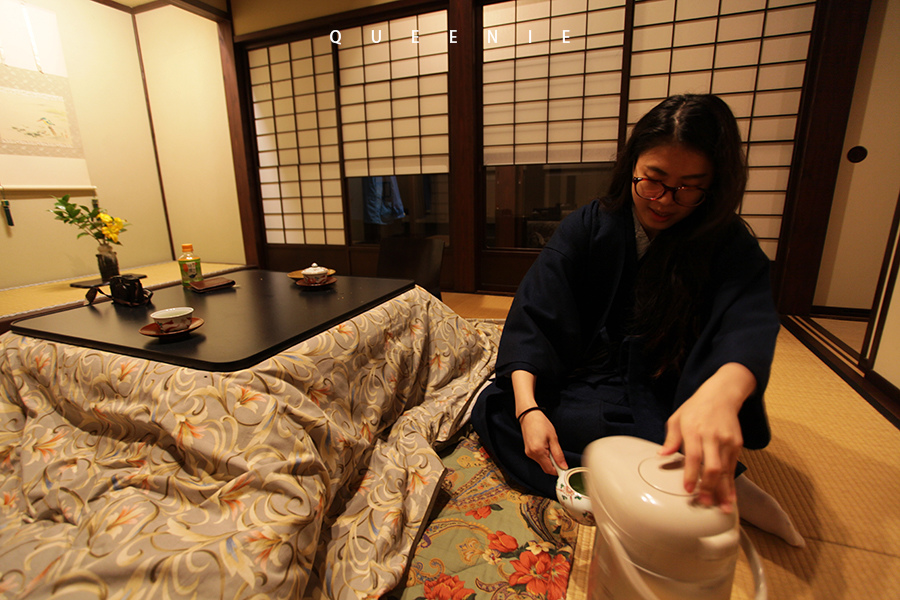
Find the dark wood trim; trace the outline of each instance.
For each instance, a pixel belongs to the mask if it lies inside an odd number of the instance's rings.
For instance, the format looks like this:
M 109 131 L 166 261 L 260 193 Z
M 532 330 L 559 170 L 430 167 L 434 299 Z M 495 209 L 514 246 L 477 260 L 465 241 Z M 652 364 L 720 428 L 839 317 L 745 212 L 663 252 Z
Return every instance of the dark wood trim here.
M 868 321 L 872 313 L 869 309 L 863 309 L 832 307 L 813 305 L 810 310 L 810 315 L 816 317 L 840 319 L 841 320 Z
M 133 14 L 133 9 L 118 3 L 112 0 L 91 0 L 94 2 L 110 8 L 131 14 Z
M 167 0 L 158 0 L 132 8 L 130 10 L 131 14 L 136 14 L 145 12 L 149 12 L 154 10 L 168 6 L 171 3 Z
M 876 296 L 873 302 L 872 314 L 877 316 L 867 332 L 865 345 L 869 349 L 865 356 L 866 366 L 875 361 L 880 346 L 886 320 L 891 306 L 895 288 L 900 271 L 900 255 L 897 248 L 900 225 L 900 198 L 898 198 L 886 251 L 878 283 Z
M 619 110 L 619 119 L 617 137 L 618 150 L 621 152 L 627 142 L 628 132 L 628 107 L 630 92 L 631 70 L 631 59 L 633 44 L 634 14 L 634 1 L 627 1 L 625 7 L 622 68 L 620 81 Z
M 480 267 L 482 275 L 477 292 L 503 293 L 515 293 L 520 282 L 539 254 L 539 249 L 485 249 L 480 254 Z
M 235 36 L 235 43 L 247 46 L 248 49 L 275 44 L 280 42 L 331 34 L 334 29 L 344 29 L 363 25 L 378 21 L 387 20 L 440 10 L 447 9 L 449 0 L 398 0 L 389 3 L 376 5 L 332 15 Z
M 139 31 L 136 17 L 133 13 L 131 17 L 136 48 L 141 76 L 151 139 L 162 204 L 172 261 L 177 258 L 171 226 L 160 160 L 159 147 L 156 135 L 150 98 L 142 53 Z
M 837 336 L 824 326 L 811 317 L 806 320 L 807 324 L 815 330 L 819 336 L 825 339 L 841 352 L 842 352 L 858 364 L 860 363 L 861 357 L 860 349 L 854 349 L 846 342 Z
M 450 0 L 448 11 L 448 29 L 456 31 L 456 45 L 448 55 L 449 67 L 449 123 L 465 124 L 465 126 L 451 129 L 449 134 L 451 262 L 454 292 L 471 292 L 476 291 L 479 273 L 476 249 L 484 246 L 484 185 L 481 134 L 482 114 L 481 107 L 482 73 L 480 68 L 482 45 L 482 11 L 474 0 Z
M 231 16 L 228 12 L 224 12 L 199 0 L 158 0 L 128 9 L 133 14 L 137 14 L 151 11 L 168 6 L 174 6 L 182 9 L 186 11 L 217 22 L 231 22 Z M 107 0 L 93 0 L 96 1 L 107 5 Z
M 247 141 L 251 138 L 249 127 L 252 122 L 244 119 L 242 115 L 251 114 L 242 101 L 241 89 L 249 89 L 249 86 L 241 86 L 238 73 L 243 73 L 247 69 L 240 69 L 234 47 L 231 21 L 218 21 L 218 34 L 223 74 L 227 116 L 229 124 L 235 179 L 245 258 L 245 264 L 263 267 L 263 228 L 260 204 L 255 198 L 257 186 L 255 180 L 251 175 L 252 151 Z
M 836 179 L 842 155 L 842 150 L 868 18 L 870 1 L 819 0 L 817 3 L 798 121 L 796 139 L 774 271 L 776 304 L 782 314 L 808 315 L 812 305 L 825 243 Z
M 231 16 L 228 12 L 224 12 L 217 8 L 209 5 L 199 0 L 169 0 L 169 4 L 180 8 L 184 10 L 219 23 L 227 22 L 231 26 Z

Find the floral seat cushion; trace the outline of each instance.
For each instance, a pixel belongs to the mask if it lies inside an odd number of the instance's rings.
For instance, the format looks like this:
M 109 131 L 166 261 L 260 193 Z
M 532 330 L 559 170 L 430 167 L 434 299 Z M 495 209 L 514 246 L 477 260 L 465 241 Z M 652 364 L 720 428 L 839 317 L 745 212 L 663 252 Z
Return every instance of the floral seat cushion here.
M 487 454 L 474 431 L 469 430 L 443 462 L 447 472 L 433 517 L 417 545 L 410 567 L 405 589 L 395 591 L 388 597 L 405 600 L 419 599 L 468 600 L 475 598 L 535 598 L 555 600 L 565 598 L 578 526 L 557 502 L 528 494 L 509 486 L 503 474 Z

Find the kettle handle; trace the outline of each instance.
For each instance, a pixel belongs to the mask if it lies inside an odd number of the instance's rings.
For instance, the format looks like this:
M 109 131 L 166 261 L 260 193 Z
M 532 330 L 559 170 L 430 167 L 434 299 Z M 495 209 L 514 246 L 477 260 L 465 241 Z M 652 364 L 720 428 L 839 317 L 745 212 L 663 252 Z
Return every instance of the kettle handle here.
M 744 552 L 747 557 L 754 582 L 755 593 L 754 600 L 768 600 L 768 594 L 767 583 L 761 560 L 753 544 L 745 530 L 741 526 L 740 531 L 741 535 L 740 540 L 740 544 Z

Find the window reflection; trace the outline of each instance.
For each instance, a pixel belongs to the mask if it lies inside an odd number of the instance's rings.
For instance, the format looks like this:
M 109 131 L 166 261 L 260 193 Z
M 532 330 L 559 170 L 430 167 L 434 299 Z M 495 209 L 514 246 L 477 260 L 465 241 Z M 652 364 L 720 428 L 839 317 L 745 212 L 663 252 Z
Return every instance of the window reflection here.
M 586 164 L 518 165 L 486 167 L 486 246 L 500 248 L 542 248 L 554 233 L 560 221 L 574 210 L 606 192 L 611 179 L 613 162 Z
M 347 178 L 346 183 L 349 197 L 351 221 L 351 238 L 353 244 L 376 243 L 387 237 L 426 237 L 441 236 L 449 245 L 449 176 L 445 174 L 426 174 L 422 175 L 397 175 L 354 177 Z

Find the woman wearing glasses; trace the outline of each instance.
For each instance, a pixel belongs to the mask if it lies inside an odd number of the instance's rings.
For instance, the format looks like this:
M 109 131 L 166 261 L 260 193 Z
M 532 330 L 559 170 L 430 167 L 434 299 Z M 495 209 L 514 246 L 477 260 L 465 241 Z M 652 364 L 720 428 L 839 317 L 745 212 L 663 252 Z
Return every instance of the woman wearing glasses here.
M 616 164 L 608 195 L 579 209 L 563 221 L 518 288 L 501 340 L 495 381 L 478 398 L 471 417 L 483 444 L 513 479 L 532 491 L 553 498 L 556 473 L 550 455 L 562 468 L 579 465 L 584 447 L 596 438 L 612 435 L 633 435 L 663 444 L 663 454 L 681 450 L 686 456 L 685 489 L 697 493 L 701 503 L 733 510 L 737 457 L 741 447 L 761 448 L 771 440 L 763 403 L 779 323 L 769 286 L 769 261 L 736 212 L 744 192 L 747 171 L 736 120 L 725 102 L 713 95 L 685 95 L 665 99 L 638 122 Z

